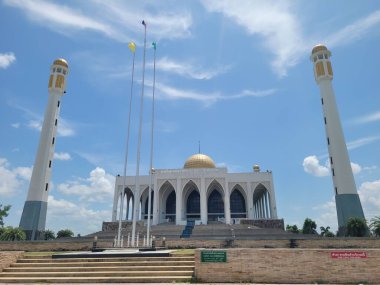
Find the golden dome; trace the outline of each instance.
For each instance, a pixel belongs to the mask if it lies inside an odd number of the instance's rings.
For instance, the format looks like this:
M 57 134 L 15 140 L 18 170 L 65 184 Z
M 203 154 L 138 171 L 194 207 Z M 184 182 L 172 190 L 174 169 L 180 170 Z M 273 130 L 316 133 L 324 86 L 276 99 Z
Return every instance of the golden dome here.
M 208 156 L 203 154 L 198 153 L 200 154 L 195 154 L 189 157 L 186 161 L 184 165 L 184 168 L 216 168 L 214 161 Z
M 327 47 L 326 46 L 322 44 L 319 44 L 315 46 L 312 50 L 312 54 L 317 53 L 315 52 L 323 51 L 327 50 Z
M 56 59 L 53 64 L 58 65 L 64 66 L 64 67 L 68 68 L 68 64 L 66 60 L 61 58 L 57 59 Z

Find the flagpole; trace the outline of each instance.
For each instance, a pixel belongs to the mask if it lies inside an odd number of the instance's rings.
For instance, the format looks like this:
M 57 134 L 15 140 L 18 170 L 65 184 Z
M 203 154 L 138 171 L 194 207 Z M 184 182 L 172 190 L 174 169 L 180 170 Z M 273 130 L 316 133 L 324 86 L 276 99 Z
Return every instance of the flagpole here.
M 124 165 L 123 180 L 123 187 L 121 193 L 120 215 L 119 220 L 118 233 L 116 245 L 121 248 L 121 232 L 122 224 L 123 210 L 124 198 L 124 194 L 126 183 L 126 177 L 128 158 L 129 149 L 130 129 L 131 113 L 133 92 L 134 74 L 135 52 L 135 44 L 132 42 L 128 45 L 133 54 L 132 74 L 131 81 L 130 97 L 129 102 L 128 126 L 127 128 L 126 149 Z
M 143 106 L 144 89 L 145 67 L 146 42 L 146 24 L 144 20 L 143 19 L 142 23 L 144 26 L 144 40 L 143 61 L 143 65 L 142 86 L 142 90 L 140 104 L 140 109 L 139 128 L 138 141 L 137 154 L 136 173 L 135 182 L 134 205 L 133 209 L 134 213 L 133 215 L 132 232 L 132 238 L 131 243 L 134 248 L 135 244 L 136 222 L 137 219 L 139 198 L 140 186 L 139 176 L 140 158 L 141 141 L 142 133 Z
M 154 41 L 152 44 L 154 48 L 154 64 L 153 85 L 152 106 L 152 111 L 151 138 L 150 160 L 150 181 L 148 199 L 148 211 L 147 232 L 147 244 L 150 245 L 149 241 L 150 239 L 150 230 L 151 222 L 150 224 L 151 210 L 151 195 L 153 180 L 153 176 L 154 172 L 153 167 L 153 157 L 154 135 L 154 126 L 155 104 L 155 82 L 156 60 L 156 44 Z

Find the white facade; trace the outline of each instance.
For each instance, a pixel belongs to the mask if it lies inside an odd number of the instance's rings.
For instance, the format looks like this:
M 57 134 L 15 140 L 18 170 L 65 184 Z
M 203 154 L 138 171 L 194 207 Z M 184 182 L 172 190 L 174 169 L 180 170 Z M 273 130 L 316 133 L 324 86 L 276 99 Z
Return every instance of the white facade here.
M 277 218 L 277 213 L 275 195 L 271 171 L 261 172 L 256 165 L 255 172 L 247 173 L 228 173 L 227 168 L 216 168 L 209 157 L 198 153 L 188 159 L 183 169 L 155 169 L 153 176 L 153 186 L 152 221 L 153 225 L 170 222 L 180 225 L 186 224 L 186 220 L 195 220 L 197 224 L 205 224 L 215 221 L 221 221 L 228 224 L 236 222 L 236 219 L 266 219 Z M 123 215 L 123 220 L 131 220 L 134 211 L 138 215 L 137 220 L 147 219 L 148 209 L 148 192 L 150 180 L 150 176 L 140 176 L 140 189 L 135 190 L 135 176 L 126 177 L 126 186 L 123 192 L 123 176 L 116 176 L 112 221 L 119 220 L 118 208 L 122 195 L 126 211 Z M 135 196 L 138 200 L 139 209 L 132 210 Z

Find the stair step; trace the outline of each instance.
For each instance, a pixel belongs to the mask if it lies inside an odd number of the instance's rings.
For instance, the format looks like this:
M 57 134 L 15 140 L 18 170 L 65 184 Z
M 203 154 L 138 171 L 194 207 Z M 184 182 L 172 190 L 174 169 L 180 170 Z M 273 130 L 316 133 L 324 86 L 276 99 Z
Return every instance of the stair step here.
M 37 258 L 31 259 L 27 259 L 23 258 L 18 260 L 17 263 L 41 263 L 55 262 L 53 263 L 60 262 L 74 261 L 76 262 L 107 261 L 137 261 L 141 260 L 148 261 L 181 261 L 192 260 L 195 258 L 191 257 L 184 256 L 181 256 L 177 257 L 119 257 L 97 258 L 67 258 L 41 259 Z
M 193 271 L 127 271 L 123 272 L 119 271 L 105 271 L 89 272 L 85 272 L 81 271 L 82 272 L 22 272 L 4 272 L 0 273 L 0 277 L 12 277 L 16 278 L 23 277 L 37 278 L 56 277 L 128 277 L 133 276 L 137 277 L 156 276 L 179 276 L 192 275 Z
M 182 281 L 183 282 L 189 281 L 192 279 L 192 275 L 174 276 L 169 275 L 167 276 L 163 276 L 127 277 L 74 277 L 70 278 L 64 277 L 43 277 L 45 278 L 37 277 L 22 277 L 18 278 L 10 277 L 0 277 L 0 283 L 43 283 L 41 282 L 50 283 L 169 283 Z
M 95 261 L 91 262 L 73 262 L 72 260 L 69 262 L 57 262 L 42 263 L 44 262 L 38 263 L 17 263 L 11 264 L 11 267 L 69 267 L 85 267 L 120 266 L 146 266 L 144 265 L 153 266 L 157 266 L 164 265 L 168 266 L 187 265 L 194 265 L 194 260 L 190 261 L 157 261 L 159 262 L 153 261 L 137 261 L 131 262 L 133 261 L 121 262 L 99 262 Z
M 114 267 L 116 266 L 102 267 L 81 267 L 75 266 L 77 267 L 14 267 L 4 268 L 3 272 L 58 272 L 77 272 L 82 271 L 80 272 L 103 271 L 161 271 L 194 271 L 194 266 L 122 266 Z

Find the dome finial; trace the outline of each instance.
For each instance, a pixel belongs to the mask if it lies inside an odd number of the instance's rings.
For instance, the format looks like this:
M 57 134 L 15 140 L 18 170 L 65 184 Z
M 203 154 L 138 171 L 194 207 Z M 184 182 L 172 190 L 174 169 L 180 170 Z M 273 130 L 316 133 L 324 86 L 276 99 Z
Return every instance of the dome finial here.
M 199 150 L 198 153 L 201 154 L 201 150 L 200 139 L 198 142 L 199 146 Z

